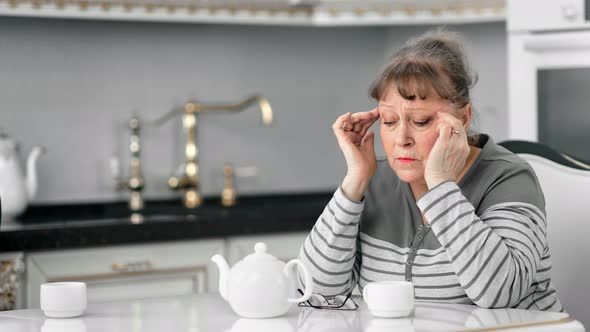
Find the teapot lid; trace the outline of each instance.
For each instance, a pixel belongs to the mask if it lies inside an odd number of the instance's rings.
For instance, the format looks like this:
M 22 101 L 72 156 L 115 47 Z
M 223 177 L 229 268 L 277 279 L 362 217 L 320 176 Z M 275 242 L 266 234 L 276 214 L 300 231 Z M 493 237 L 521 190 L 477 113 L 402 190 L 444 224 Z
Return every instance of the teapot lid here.
M 255 244 L 254 248 L 255 252 L 249 255 L 244 258 L 244 261 L 250 262 L 263 261 L 267 262 L 268 261 L 277 261 L 279 260 L 275 257 L 267 253 L 267 247 L 265 243 L 259 242 Z

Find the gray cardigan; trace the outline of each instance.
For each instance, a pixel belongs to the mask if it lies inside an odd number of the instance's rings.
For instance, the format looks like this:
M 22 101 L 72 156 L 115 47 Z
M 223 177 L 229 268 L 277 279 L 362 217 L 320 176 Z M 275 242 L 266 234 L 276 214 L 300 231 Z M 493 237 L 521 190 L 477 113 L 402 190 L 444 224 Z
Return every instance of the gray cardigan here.
M 430 190 L 416 201 L 407 183 L 400 180 L 385 159 L 377 161 L 377 169 L 362 202 L 356 202 L 346 197 L 340 188 L 336 191 L 301 248 L 300 257 L 313 276 L 315 292 L 328 296 L 350 292 L 357 284 L 362 289 L 368 282 L 382 280 L 408 280 L 414 283 L 416 300 L 457 303 L 473 303 L 483 307 L 510 307 L 539 310 L 563 311 L 550 278 L 551 264 L 547 240 L 544 197 L 537 179 L 531 167 L 522 159 L 496 144 L 487 135 L 481 135 L 479 146 L 482 150 L 474 163 L 458 184 L 451 181 L 445 182 Z M 423 225 L 421 211 L 429 223 Z

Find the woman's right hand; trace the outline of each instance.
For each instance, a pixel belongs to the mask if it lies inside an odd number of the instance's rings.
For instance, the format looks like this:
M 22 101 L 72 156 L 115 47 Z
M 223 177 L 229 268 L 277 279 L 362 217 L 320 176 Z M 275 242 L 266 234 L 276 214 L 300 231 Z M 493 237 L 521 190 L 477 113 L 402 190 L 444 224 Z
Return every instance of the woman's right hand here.
M 359 201 L 361 200 L 371 178 L 375 172 L 376 168 L 376 159 L 374 149 L 374 133 L 368 130 L 374 122 L 378 120 L 379 116 L 378 108 L 371 110 L 372 111 L 353 113 L 355 114 L 347 113 L 340 116 L 334 123 L 332 127 L 337 138 L 339 146 L 343 153 L 348 167 L 347 173 L 342 185 L 342 189 L 349 198 Z

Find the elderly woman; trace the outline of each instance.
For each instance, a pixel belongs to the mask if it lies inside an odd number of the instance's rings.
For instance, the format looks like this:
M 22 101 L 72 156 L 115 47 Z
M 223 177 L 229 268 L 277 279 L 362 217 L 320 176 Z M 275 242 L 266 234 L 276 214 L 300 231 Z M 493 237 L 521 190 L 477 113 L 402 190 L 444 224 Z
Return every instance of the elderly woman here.
M 301 248 L 300 257 L 312 273 L 315 292 L 327 296 L 350 293 L 357 284 L 362 289 L 368 282 L 384 280 L 406 280 L 414 283 L 416 300 L 456 303 L 472 303 L 485 308 L 511 307 L 538 310 L 563 311 L 550 278 L 551 264 L 547 238 L 543 194 L 533 170 L 525 161 L 499 146 L 487 134 L 467 135 L 473 114 L 469 91 L 475 82 L 468 68 L 461 42 L 456 34 L 437 30 L 411 40 L 395 54 L 370 88 L 371 96 L 378 101 L 378 107 L 370 111 L 342 115 L 334 122 L 333 129 L 347 164 L 347 174 Z M 386 157 L 376 161 L 374 149 L 374 134 L 368 130 L 376 120 L 380 125 L 380 133 Z

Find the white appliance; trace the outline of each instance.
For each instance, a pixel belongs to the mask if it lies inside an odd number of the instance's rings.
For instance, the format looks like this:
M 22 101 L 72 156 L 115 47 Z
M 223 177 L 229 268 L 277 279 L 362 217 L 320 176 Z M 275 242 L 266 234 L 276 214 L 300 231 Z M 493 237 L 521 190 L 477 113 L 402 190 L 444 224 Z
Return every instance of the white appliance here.
M 509 99 L 508 119 L 509 123 L 509 138 L 543 142 L 561 152 L 585 161 L 590 161 L 590 0 L 507 0 L 508 55 Z
M 590 161 L 590 0 L 507 0 L 507 7 L 509 102 L 508 116 L 509 124 L 509 138 L 541 142 L 561 152 L 586 162 Z M 588 327 L 590 323 L 589 294 L 588 287 L 576 288 L 570 280 L 586 280 L 580 269 L 586 270 L 590 251 L 582 244 L 575 245 L 573 239 L 579 234 L 590 234 L 586 204 L 590 191 L 587 180 L 571 179 L 566 181 L 564 177 L 574 173 L 587 173 L 583 171 L 559 172 L 551 170 L 544 165 L 529 159 L 543 185 L 547 202 L 549 243 L 552 250 L 553 276 L 558 296 L 569 313 Z

